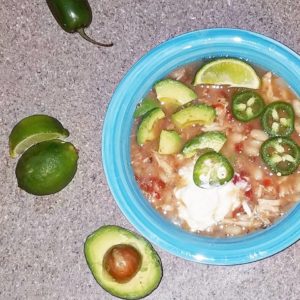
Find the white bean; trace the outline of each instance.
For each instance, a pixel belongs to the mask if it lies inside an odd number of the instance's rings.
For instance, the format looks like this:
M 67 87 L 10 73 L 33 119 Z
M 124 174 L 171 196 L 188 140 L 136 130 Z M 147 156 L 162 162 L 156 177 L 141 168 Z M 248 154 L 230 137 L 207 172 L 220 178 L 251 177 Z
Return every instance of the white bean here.
M 296 115 L 298 117 L 300 117 L 300 100 L 296 99 L 295 98 L 292 102 L 293 107 Z
M 242 134 L 235 132 L 233 133 L 229 136 L 230 142 L 234 144 L 242 142 L 246 137 Z
M 258 129 L 253 129 L 252 131 L 251 129 L 250 136 L 259 141 L 263 141 L 262 142 L 268 139 L 268 135 L 263 131 Z
M 244 144 L 244 152 L 249 156 L 258 156 L 259 154 L 259 150 L 262 143 L 262 141 L 252 140 L 254 139 L 248 139 Z
M 242 233 L 242 228 L 238 226 L 234 225 L 227 225 L 225 228 L 226 233 L 233 236 L 238 235 Z
M 263 178 L 263 171 L 259 168 L 255 168 L 253 174 L 254 172 L 254 178 L 257 180 L 262 180 Z
M 300 136 L 300 120 L 298 119 L 296 119 L 295 124 L 295 129 Z

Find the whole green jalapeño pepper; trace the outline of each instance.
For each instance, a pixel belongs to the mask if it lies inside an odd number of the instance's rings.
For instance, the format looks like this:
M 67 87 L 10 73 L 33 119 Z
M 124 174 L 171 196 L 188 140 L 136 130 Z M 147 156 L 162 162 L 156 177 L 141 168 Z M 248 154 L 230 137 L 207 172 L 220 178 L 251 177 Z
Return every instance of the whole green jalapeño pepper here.
M 92 21 L 92 11 L 90 6 L 87 0 L 46 0 L 49 8 L 58 23 L 66 32 L 73 33 L 77 32 L 86 40 L 92 43 L 101 46 L 110 47 L 114 44 L 111 43 L 100 43 L 92 39 L 85 33 L 84 29 L 90 25 Z

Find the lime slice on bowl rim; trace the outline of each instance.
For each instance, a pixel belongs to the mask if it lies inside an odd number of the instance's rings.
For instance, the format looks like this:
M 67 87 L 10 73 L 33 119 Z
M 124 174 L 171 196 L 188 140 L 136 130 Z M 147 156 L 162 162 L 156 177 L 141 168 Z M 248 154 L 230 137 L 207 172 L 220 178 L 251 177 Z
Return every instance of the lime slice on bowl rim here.
M 9 139 L 9 147 L 10 157 L 14 158 L 23 153 L 27 149 L 37 143 L 48 140 L 64 138 L 68 137 L 69 133 L 58 120 L 53 117 L 46 115 L 40 115 L 36 114 L 27 117 L 23 119 L 15 125 L 10 134 Z
M 243 61 L 237 59 L 229 58 L 223 58 L 221 59 L 217 59 L 202 66 L 195 76 L 194 85 L 205 84 L 225 85 L 229 85 L 232 87 L 241 87 L 254 89 L 258 89 L 260 85 L 260 79 L 257 75 L 254 69 L 249 65 Z

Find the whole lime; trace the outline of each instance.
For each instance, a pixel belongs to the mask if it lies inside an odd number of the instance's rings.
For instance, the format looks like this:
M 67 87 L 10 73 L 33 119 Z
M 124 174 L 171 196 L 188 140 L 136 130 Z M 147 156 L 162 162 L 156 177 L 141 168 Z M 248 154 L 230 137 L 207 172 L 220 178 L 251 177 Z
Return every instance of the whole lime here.
M 25 151 L 19 160 L 16 167 L 16 175 L 19 187 L 29 193 L 36 195 L 47 195 L 57 193 L 70 183 L 76 172 L 77 168 L 78 154 L 76 149 L 71 143 L 58 140 L 49 140 L 51 141 L 46 141 L 36 144 Z

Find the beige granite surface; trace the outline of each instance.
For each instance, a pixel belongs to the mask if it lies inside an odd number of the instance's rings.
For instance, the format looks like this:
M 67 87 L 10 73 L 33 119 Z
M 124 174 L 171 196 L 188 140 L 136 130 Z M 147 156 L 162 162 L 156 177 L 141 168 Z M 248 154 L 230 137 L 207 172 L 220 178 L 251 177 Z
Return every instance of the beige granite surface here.
M 94 15 L 94 20 L 88 31 L 93 37 L 114 42 L 114 48 L 98 48 L 85 42 L 78 36 L 65 33 L 57 24 L 49 12 L 44 0 L 1 0 L 0 9 L 0 169 L 1 188 L 0 193 L 0 299 L 115 299 L 98 286 L 88 269 L 83 253 L 83 243 L 87 235 L 102 224 L 116 224 L 133 229 L 120 211 L 111 195 L 102 170 L 100 151 L 101 143 L 100 138 L 105 112 L 111 96 L 118 82 L 134 62 L 155 45 L 178 34 L 197 29 L 216 27 L 231 27 L 253 30 L 278 40 L 300 53 L 300 2 L 295 0 L 231 0 L 223 1 L 207 0 L 195 1 L 90 0 Z M 158 289 L 146 299 L 178 300 L 211 299 L 280 299 L 295 300 L 300 299 L 300 242 L 270 258 L 251 264 L 229 267 L 212 266 L 197 264 L 175 257 L 156 247 L 161 257 L 164 268 L 164 276 Z M 35 113 L 44 113 L 57 117 L 71 133 L 70 138 L 79 149 L 80 156 L 78 172 L 71 184 L 60 193 L 46 197 L 34 197 L 18 189 L 14 172 L 16 161 L 9 158 L 7 144 L 10 131 L 15 123 L 22 118 Z

